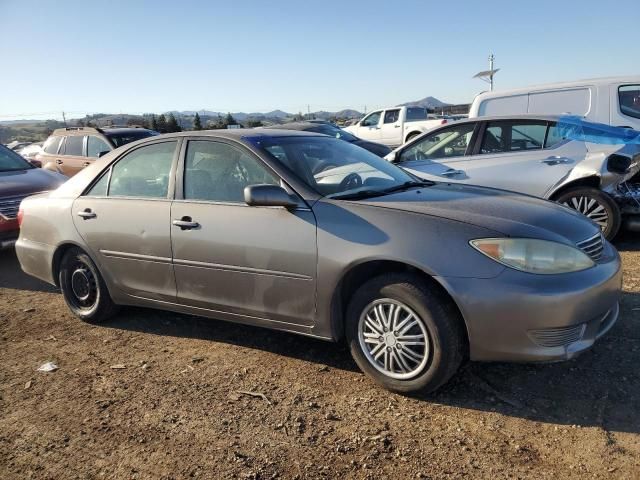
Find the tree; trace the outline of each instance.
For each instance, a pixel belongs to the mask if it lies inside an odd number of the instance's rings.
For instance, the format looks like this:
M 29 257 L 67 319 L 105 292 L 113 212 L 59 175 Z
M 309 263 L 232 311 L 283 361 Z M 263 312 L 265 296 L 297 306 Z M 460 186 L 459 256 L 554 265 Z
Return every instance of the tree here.
M 193 125 L 193 129 L 196 130 L 202 130 L 202 125 L 200 117 L 198 113 L 196 112 L 194 119 Z
M 168 131 L 167 120 L 164 114 L 161 114 L 157 119 L 157 128 L 156 130 L 161 133 L 167 133 Z
M 248 128 L 262 127 L 263 126 L 263 122 L 260 120 L 259 120 L 250 119 L 245 122 L 245 126 Z
M 224 124 L 225 126 L 234 125 L 238 125 L 237 121 L 234 118 L 231 114 L 232 113 L 227 113 L 226 117 L 225 115 Z
M 213 129 L 225 129 L 226 125 L 224 120 L 218 113 L 217 119 L 215 122 L 211 121 L 208 124 L 208 128 Z
M 158 123 L 155 114 L 152 114 L 151 116 L 150 125 L 150 129 L 156 131 L 158 131 Z
M 173 113 L 170 113 L 167 122 L 167 131 L 168 133 L 173 132 L 178 132 L 182 131 L 182 130 L 177 121 Z

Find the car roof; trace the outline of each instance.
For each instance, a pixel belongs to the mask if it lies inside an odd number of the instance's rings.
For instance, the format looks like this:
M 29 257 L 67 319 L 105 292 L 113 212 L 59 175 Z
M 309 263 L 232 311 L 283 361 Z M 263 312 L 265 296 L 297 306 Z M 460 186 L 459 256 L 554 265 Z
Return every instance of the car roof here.
M 328 125 L 325 123 L 312 122 L 304 121 L 299 122 L 292 122 L 280 125 L 276 125 L 265 127 L 264 128 L 271 130 L 276 129 L 293 130 L 297 130 L 302 131 L 311 128 L 317 128 L 322 125 Z
M 152 131 L 152 130 L 139 127 L 101 127 L 103 128 L 95 127 L 67 127 L 55 129 L 52 134 L 54 136 L 64 136 L 85 135 L 89 133 L 99 134 L 130 133 L 145 131 Z
M 161 136 L 165 138 L 172 137 L 215 137 L 239 140 L 245 138 L 276 137 L 306 136 L 321 137 L 327 137 L 319 133 L 295 130 L 263 128 L 255 129 L 242 129 L 229 129 L 205 130 L 180 132 L 164 134 Z
M 448 123 L 442 126 L 449 126 L 464 123 L 483 121 L 493 121 L 526 120 L 536 120 L 556 122 L 562 118 L 567 116 L 565 115 L 555 115 L 533 114 L 521 114 L 519 115 L 498 115 L 482 116 L 470 118 L 464 118 L 451 123 Z

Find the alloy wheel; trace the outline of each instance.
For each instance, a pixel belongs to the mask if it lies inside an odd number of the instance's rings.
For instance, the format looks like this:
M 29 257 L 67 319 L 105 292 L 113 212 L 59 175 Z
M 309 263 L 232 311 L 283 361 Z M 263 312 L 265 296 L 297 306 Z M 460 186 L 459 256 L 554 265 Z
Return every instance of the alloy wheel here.
M 608 224 L 609 218 L 606 208 L 595 199 L 590 197 L 582 196 L 575 196 L 577 197 L 572 197 L 563 202 L 562 204 L 579 212 L 589 218 L 597 224 L 599 225 L 602 230 L 605 230 Z
M 411 378 L 419 374 L 429 361 L 430 351 L 430 340 L 427 328 L 423 321 L 413 310 L 403 303 L 392 299 L 385 298 L 376 300 L 365 307 L 359 320 L 358 333 L 360 346 L 367 359 L 378 371 L 391 378 L 403 380 Z

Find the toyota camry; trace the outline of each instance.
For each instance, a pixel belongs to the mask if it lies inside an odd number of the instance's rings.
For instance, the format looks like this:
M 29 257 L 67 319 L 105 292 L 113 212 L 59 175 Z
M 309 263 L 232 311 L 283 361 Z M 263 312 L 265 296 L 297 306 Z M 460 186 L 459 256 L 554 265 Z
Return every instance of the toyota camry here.
M 332 341 L 346 341 L 358 366 L 377 382 L 394 391 L 434 390 L 448 380 L 466 359 L 481 361 L 553 361 L 569 359 L 588 348 L 616 322 L 621 284 L 620 258 L 615 250 L 604 238 L 598 225 L 560 204 L 500 190 L 422 180 L 363 149 L 337 139 L 306 131 L 237 130 L 167 134 L 128 144 L 100 158 L 55 191 L 29 197 L 21 203 L 21 228 L 16 250 L 24 271 L 59 287 L 70 310 L 87 322 L 104 322 L 124 305 L 150 307 L 282 330 Z

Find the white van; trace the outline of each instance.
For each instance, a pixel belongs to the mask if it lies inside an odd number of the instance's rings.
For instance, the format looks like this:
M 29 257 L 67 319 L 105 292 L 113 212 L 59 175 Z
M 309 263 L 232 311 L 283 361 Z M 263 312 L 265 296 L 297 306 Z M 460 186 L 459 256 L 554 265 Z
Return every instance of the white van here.
M 529 113 L 533 114 L 556 115 L 570 114 L 580 116 L 594 122 L 640 130 L 640 76 L 627 76 L 586 80 L 529 87 L 497 92 L 485 92 L 476 96 L 470 108 L 469 118 L 493 115 L 512 115 Z

